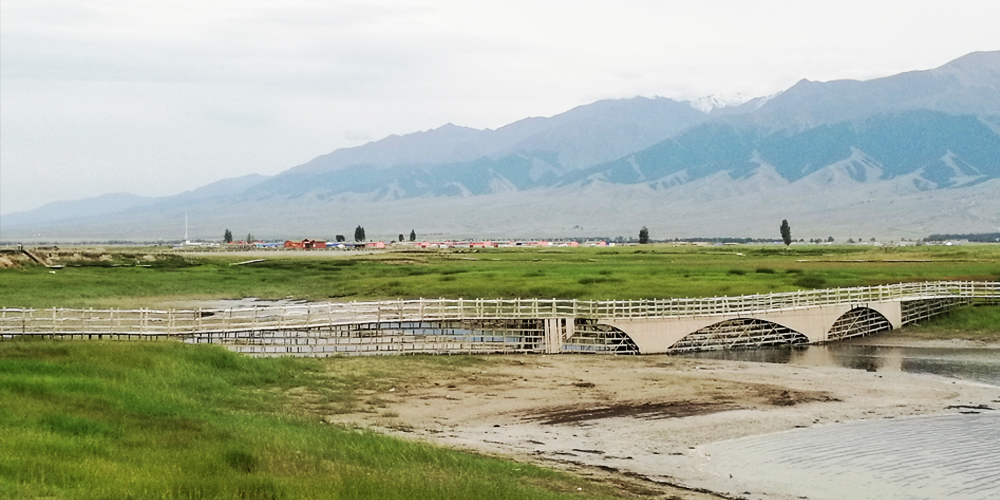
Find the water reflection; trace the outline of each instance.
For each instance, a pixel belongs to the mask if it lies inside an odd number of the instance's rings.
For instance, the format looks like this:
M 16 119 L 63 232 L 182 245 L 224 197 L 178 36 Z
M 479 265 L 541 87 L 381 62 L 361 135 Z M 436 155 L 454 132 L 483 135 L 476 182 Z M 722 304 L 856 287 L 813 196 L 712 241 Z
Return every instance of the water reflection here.
M 704 359 L 719 359 L 775 363 L 785 363 L 806 366 L 836 366 L 872 372 L 895 372 L 925 373 L 967 379 L 1000 386 L 1000 349 L 980 348 L 936 348 L 857 345 L 843 343 L 817 346 L 800 346 L 734 351 L 709 351 L 684 355 L 688 357 Z

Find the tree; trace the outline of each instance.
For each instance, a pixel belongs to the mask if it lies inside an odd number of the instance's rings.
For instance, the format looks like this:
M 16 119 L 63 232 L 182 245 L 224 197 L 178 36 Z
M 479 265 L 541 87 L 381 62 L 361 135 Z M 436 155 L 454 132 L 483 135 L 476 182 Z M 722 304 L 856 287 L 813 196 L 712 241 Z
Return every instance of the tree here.
M 787 248 L 790 244 L 792 242 L 790 225 L 789 225 L 787 220 L 783 220 L 780 229 L 781 236 L 783 241 Z
M 404 236 L 401 232 L 398 236 L 398 240 L 399 242 L 403 242 L 404 240 Z
M 224 233 L 224 242 L 228 244 L 228 243 L 232 243 L 233 239 L 232 232 L 227 228 Z
M 252 234 L 248 233 L 246 240 L 245 239 L 246 243 L 253 243 L 254 241 L 254 236 L 253 238 Z
M 365 233 L 365 231 L 363 227 L 359 225 L 355 230 L 355 232 L 354 237 L 356 242 L 362 242 L 366 240 Z
M 416 238 L 415 230 L 411 229 L 411 232 L 409 236 L 409 241 L 411 242 L 415 242 Z
M 338 242 L 345 242 L 346 240 L 345 236 L 339 234 L 335 236 L 335 241 Z
M 639 234 L 639 243 L 642 244 L 648 244 L 649 242 L 649 233 L 647 227 L 643 226 L 640 231 Z

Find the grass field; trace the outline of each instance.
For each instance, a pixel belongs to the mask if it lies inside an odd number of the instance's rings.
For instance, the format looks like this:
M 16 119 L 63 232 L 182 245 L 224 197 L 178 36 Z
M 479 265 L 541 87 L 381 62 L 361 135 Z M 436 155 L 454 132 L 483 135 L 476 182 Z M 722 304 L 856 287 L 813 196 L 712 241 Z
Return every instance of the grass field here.
M 387 387 L 464 371 L 498 360 L 476 357 L 335 358 L 326 360 L 285 358 L 257 359 L 239 356 L 217 347 L 159 343 L 4 341 L 0 344 L 0 498 L 133 499 L 466 498 L 635 498 L 614 488 L 528 465 L 432 447 L 323 423 L 322 416 L 361 410 L 392 420 L 377 395 Z M 788 251 L 771 247 L 692 247 L 652 246 L 605 249 L 508 249 L 453 252 L 393 252 L 367 256 L 276 253 L 255 264 L 231 265 L 249 259 L 243 254 L 199 255 L 155 253 L 145 249 L 124 249 L 82 258 L 56 256 L 66 267 L 54 270 L 33 265 L 0 270 L 0 305 L 7 307 L 146 307 L 181 300 L 241 298 L 335 300 L 431 297 L 522 297 L 604 299 L 711 296 L 929 280 L 1000 280 L 1000 246 L 906 248 L 889 252 L 867 247 L 798 247 Z M 900 333 L 930 338 L 967 338 L 997 340 L 1000 307 L 968 307 Z M 139 263 L 150 267 L 110 266 Z
M 378 412 L 378 401 L 359 399 L 359 394 L 394 382 L 378 375 L 378 360 L 365 369 L 364 360 L 271 358 L 257 359 L 233 354 L 219 347 L 161 343 L 6 341 L 0 343 L 0 433 L 2 460 L 0 471 L 0 498 L 119 499 L 458 499 L 512 499 L 619 498 L 614 488 L 529 465 L 412 443 L 364 431 L 323 424 L 320 416 L 356 408 L 357 404 Z M 419 380 L 423 373 L 454 370 L 492 361 L 471 357 L 422 357 L 404 359 L 409 380 Z M 335 369 L 340 362 L 351 363 L 351 370 Z
M 347 256 L 327 251 L 308 255 L 278 252 L 266 255 L 264 262 L 246 265 L 231 265 L 248 258 L 242 254 L 197 255 L 144 253 L 133 250 L 110 254 L 109 260 L 66 262 L 67 267 L 54 271 L 35 265 L 0 270 L 0 304 L 7 307 L 152 307 L 175 300 L 259 298 L 266 299 L 349 300 L 411 298 L 533 298 L 626 299 L 735 295 L 930 280 L 1000 280 L 1000 245 L 974 245 L 958 247 L 908 247 L 888 251 L 871 247 L 802 246 L 788 251 L 774 247 L 747 246 L 695 248 L 653 245 L 640 247 L 568 249 L 497 249 L 473 251 L 391 252 L 367 256 Z M 151 267 L 109 267 L 113 263 L 137 263 Z

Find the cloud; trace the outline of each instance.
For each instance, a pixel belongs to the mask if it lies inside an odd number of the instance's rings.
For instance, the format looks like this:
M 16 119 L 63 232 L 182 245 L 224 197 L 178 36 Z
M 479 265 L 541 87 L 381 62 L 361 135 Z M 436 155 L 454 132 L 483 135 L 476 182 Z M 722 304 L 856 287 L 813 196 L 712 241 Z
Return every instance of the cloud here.
M 0 213 L 26 209 L 74 194 L 78 197 L 120 191 L 151 195 L 172 194 L 222 178 L 250 173 L 275 173 L 335 149 L 386 136 L 433 128 L 449 122 L 480 128 L 495 128 L 527 116 L 548 116 L 597 99 L 641 95 L 687 99 L 709 94 L 769 95 L 801 79 L 872 78 L 907 70 L 931 68 L 973 50 L 996 50 L 994 19 L 1000 16 L 1000 5 L 993 1 L 911 3 L 904 9 L 868 1 L 817 2 L 708 0 L 701 2 L 626 0 L 621 2 L 508 0 L 458 1 L 376 0 L 360 2 L 313 0 L 130 0 L 4 0 L 0 17 L 0 91 L 4 182 L 0 189 Z

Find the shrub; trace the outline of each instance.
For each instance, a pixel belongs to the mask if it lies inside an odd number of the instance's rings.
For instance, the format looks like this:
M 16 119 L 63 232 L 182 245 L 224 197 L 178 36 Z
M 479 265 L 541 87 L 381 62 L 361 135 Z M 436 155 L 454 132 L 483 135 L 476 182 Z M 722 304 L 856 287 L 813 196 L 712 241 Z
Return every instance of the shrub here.
M 614 283 L 623 282 L 623 280 L 619 278 L 595 277 L 584 277 L 579 279 L 578 278 L 578 283 L 584 285 L 590 284 L 609 283 Z
M 794 285 L 806 288 L 823 288 L 826 284 L 826 280 L 820 277 L 814 276 L 801 276 L 794 281 Z

